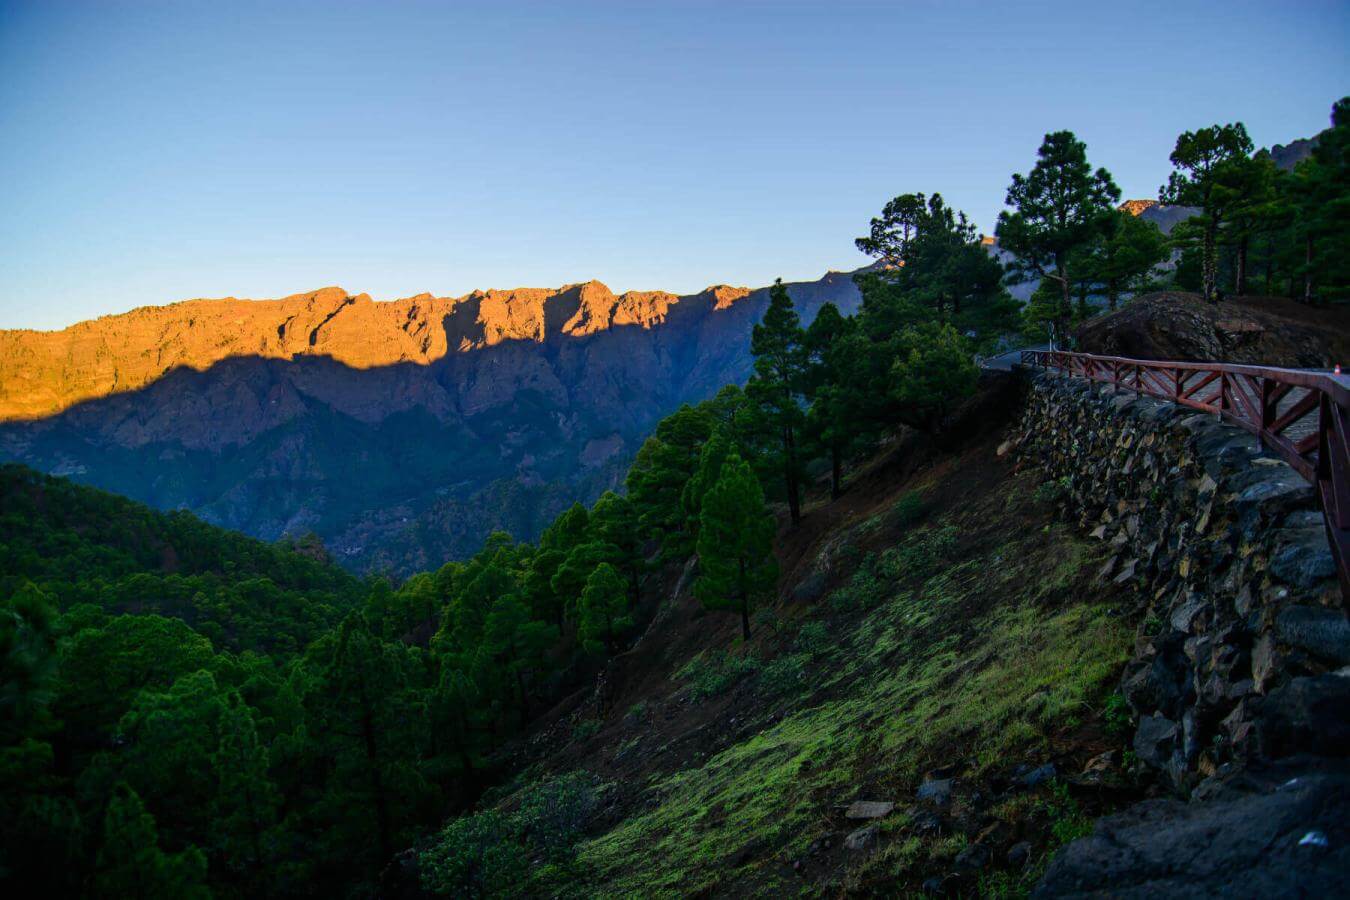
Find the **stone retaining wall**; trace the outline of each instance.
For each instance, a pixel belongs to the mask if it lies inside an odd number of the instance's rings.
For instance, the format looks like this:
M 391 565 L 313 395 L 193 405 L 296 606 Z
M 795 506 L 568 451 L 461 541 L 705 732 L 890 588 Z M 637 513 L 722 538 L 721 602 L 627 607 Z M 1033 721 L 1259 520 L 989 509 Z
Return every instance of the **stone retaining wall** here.
M 1140 623 L 1135 652 L 1122 677 L 1121 690 L 1139 721 L 1133 745 L 1141 761 L 1162 771 L 1177 790 L 1187 794 L 1208 776 L 1224 776 L 1252 761 L 1308 751 L 1341 755 L 1350 751 L 1326 743 L 1344 738 L 1350 713 L 1350 630 L 1322 520 L 1309 485 L 1245 431 L 1193 410 L 1057 374 L 1032 375 L 1023 415 L 1014 438 L 1022 461 L 1042 468 L 1065 515 L 1112 551 L 1099 576 L 1120 586 L 1123 612 L 1132 613 Z

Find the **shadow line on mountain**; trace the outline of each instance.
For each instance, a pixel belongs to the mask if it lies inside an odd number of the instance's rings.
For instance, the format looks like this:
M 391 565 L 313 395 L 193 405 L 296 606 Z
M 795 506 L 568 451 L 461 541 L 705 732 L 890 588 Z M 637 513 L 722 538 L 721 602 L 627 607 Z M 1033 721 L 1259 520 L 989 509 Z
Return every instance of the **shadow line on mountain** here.
M 207 383 L 218 373 L 238 365 L 306 372 L 324 373 L 339 380 L 351 382 L 349 374 L 362 373 L 362 380 L 380 382 L 405 371 L 432 372 L 436 381 L 444 383 L 444 373 L 487 367 L 480 360 L 507 359 L 520 356 L 522 352 L 575 366 L 574 349 L 640 340 L 669 345 L 678 344 L 683 330 L 696 328 L 712 314 L 728 317 L 726 324 L 757 318 L 766 302 L 767 289 L 758 289 L 740 301 L 719 309 L 710 291 L 684 297 L 670 307 L 663 322 L 653 325 L 634 323 L 612 324 L 591 333 L 569 334 L 560 329 L 581 310 L 580 286 L 556 295 L 544 306 L 543 339 L 525 336 L 503 336 L 490 345 L 487 324 L 480 320 L 481 297 L 470 297 L 440 318 L 447 349 L 443 355 L 426 361 L 407 360 L 365 366 L 329 353 L 305 353 L 288 356 L 256 354 L 237 354 L 217 359 L 202 367 L 189 364 L 176 365 L 141 385 L 75 401 L 50 413 L 0 419 L 0 430 L 31 427 L 54 421 L 85 422 L 92 412 L 114 408 L 119 404 L 134 406 L 136 398 L 166 387 L 188 387 Z M 751 322 L 743 322 L 747 342 Z

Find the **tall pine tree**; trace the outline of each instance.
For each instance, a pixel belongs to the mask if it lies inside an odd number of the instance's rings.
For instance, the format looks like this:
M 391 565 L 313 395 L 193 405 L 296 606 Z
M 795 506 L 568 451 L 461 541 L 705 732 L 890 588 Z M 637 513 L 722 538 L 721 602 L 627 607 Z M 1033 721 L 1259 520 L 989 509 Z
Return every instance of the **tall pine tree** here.
M 1053 320 L 1063 334 L 1072 311 L 1071 294 L 1074 276 L 1069 263 L 1074 252 L 1090 244 L 1099 234 L 1121 192 L 1106 169 L 1093 170 L 1087 160 L 1086 145 L 1068 130 L 1047 134 L 1038 152 L 1038 160 L 1028 175 L 1014 174 L 1004 201 L 1014 210 L 1001 212 L 996 230 L 1000 247 L 1014 256 L 1009 272 L 1022 277 L 1033 276 L 1050 281 L 1059 292 L 1059 308 Z
M 694 586 L 695 594 L 706 609 L 729 609 L 740 614 L 744 639 L 750 638 L 750 612 L 761 598 L 774 589 L 779 569 L 772 552 L 774 519 L 765 507 L 762 489 L 750 466 L 734 454 L 724 464 L 717 482 L 704 498 L 698 542 L 699 573 Z
M 1197 206 L 1201 211 L 1200 215 L 1177 226 L 1172 233 L 1173 241 L 1183 246 L 1198 244 L 1201 258 L 1202 294 L 1206 302 L 1217 302 L 1219 298 L 1217 282 L 1218 270 L 1217 247 L 1220 229 L 1237 197 L 1223 182 L 1234 177 L 1234 165 L 1246 161 L 1253 145 L 1243 123 L 1225 125 L 1216 125 L 1180 134 L 1169 158 L 1175 169 L 1159 192 L 1160 201 L 1167 204 Z
M 781 468 L 792 524 L 798 524 L 801 516 L 800 484 L 802 475 L 797 443 L 805 412 L 801 402 L 806 360 L 803 329 L 786 288 L 778 278 L 770 290 L 769 306 L 762 321 L 753 328 L 751 345 L 755 373 L 747 386 L 747 394 L 762 408 L 767 423 L 780 442 Z

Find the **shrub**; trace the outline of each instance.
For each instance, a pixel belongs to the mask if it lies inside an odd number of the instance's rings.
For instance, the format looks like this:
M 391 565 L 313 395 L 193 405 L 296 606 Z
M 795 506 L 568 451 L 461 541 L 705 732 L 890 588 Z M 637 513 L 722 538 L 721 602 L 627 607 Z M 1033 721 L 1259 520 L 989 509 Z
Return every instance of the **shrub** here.
M 795 647 L 799 652 L 814 657 L 826 654 L 830 648 L 830 640 L 827 627 L 824 622 L 813 621 L 802 624 L 795 638 Z
M 418 857 L 422 887 L 431 892 L 459 897 L 517 896 L 533 893 L 526 886 L 531 874 L 531 859 L 544 858 L 546 874 L 566 873 L 575 863 L 575 847 L 598 806 L 598 782 L 588 773 L 573 773 L 525 788 L 516 811 L 509 815 L 492 808 L 450 821 Z
M 1105 730 L 1117 738 L 1122 738 L 1129 733 L 1131 721 L 1130 709 L 1124 697 L 1119 693 L 1115 693 L 1107 700 L 1102 713 Z
M 797 692 L 807 687 L 806 666 L 810 659 L 809 654 L 797 653 L 779 657 L 767 663 L 763 668 L 760 675 L 760 685 L 768 694 L 785 694 Z
M 876 575 L 877 561 L 874 554 L 868 554 L 853 574 L 848 583 L 832 592 L 828 599 L 831 608 L 838 612 L 846 612 L 858 609 L 870 609 L 885 599 L 886 588 Z
M 925 518 L 929 510 L 928 505 L 924 500 L 921 492 L 914 490 L 905 493 L 894 506 L 892 512 L 892 517 L 896 526 L 903 529 L 910 528 Z
M 953 524 L 939 528 L 930 528 L 912 537 L 900 546 L 891 548 L 884 552 L 878 567 L 883 577 L 892 580 L 897 580 L 903 577 L 924 577 L 950 558 L 955 547 L 960 530 Z
M 1057 502 L 1066 496 L 1071 486 L 1070 479 L 1066 476 L 1056 480 L 1046 481 L 1037 487 L 1033 494 L 1033 498 L 1036 502 L 1049 504 Z
M 691 683 L 691 695 L 696 699 L 703 699 L 723 693 L 744 677 L 760 668 L 758 660 L 749 654 L 739 656 L 724 652 L 712 654 L 701 654 L 690 661 L 675 676 Z
M 575 772 L 545 781 L 527 790 L 513 819 L 518 831 L 529 844 L 555 862 L 564 862 L 573 858 L 575 845 L 598 805 L 598 786 L 594 776 L 584 772 Z
M 511 893 L 519 887 L 528 862 L 526 848 L 514 838 L 514 827 L 510 818 L 494 810 L 486 811 L 452 820 L 443 828 L 433 845 L 419 854 L 420 879 L 424 888 L 434 893 L 462 897 L 482 897 Z
M 584 719 L 574 724 L 572 731 L 572 738 L 576 741 L 584 741 L 595 735 L 601 729 L 601 721 L 594 719 Z

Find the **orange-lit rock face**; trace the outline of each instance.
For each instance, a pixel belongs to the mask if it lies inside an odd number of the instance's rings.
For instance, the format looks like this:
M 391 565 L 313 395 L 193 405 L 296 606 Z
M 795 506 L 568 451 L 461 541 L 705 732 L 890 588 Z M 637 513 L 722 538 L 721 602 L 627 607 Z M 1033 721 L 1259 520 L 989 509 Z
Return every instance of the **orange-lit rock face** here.
M 1158 206 L 1160 202 L 1150 199 L 1135 199 L 1122 202 L 1118 208 L 1121 211 L 1126 212 L 1133 216 L 1138 216 L 1146 210 Z
M 280 359 L 325 355 L 351 368 L 366 369 L 402 363 L 428 364 L 453 352 L 465 352 L 515 340 L 542 343 L 554 335 L 581 337 L 624 325 L 648 328 L 661 324 L 681 298 L 665 292 L 630 292 L 616 296 L 598 280 L 554 290 L 529 288 L 477 292 L 456 299 L 424 295 L 388 302 L 375 302 L 366 294 L 352 296 L 337 286 L 275 300 L 192 300 L 161 307 L 148 307 L 75 325 L 60 332 L 0 331 L 0 421 L 45 417 L 85 400 L 141 388 L 179 366 L 203 370 L 224 359 L 243 356 Z M 747 289 L 720 287 L 710 291 L 719 311 L 750 294 Z
M 595 281 L 552 289 L 485 290 L 454 299 L 421 295 L 387 303 L 333 288 L 275 300 L 197 300 L 100 319 L 54 333 L 0 332 L 0 437 L 0 462 L 22 462 L 166 508 L 187 508 L 215 523 L 268 539 L 313 529 L 340 562 L 358 570 L 387 567 L 403 575 L 473 553 L 494 528 L 529 541 L 565 507 L 620 485 L 627 465 L 659 419 L 684 403 L 695 403 L 749 377 L 751 331 L 768 304 L 768 291 L 717 287 L 686 297 L 660 292 L 615 293 Z M 850 273 L 830 273 L 820 280 L 786 286 L 807 323 L 826 301 L 851 314 L 861 299 Z

